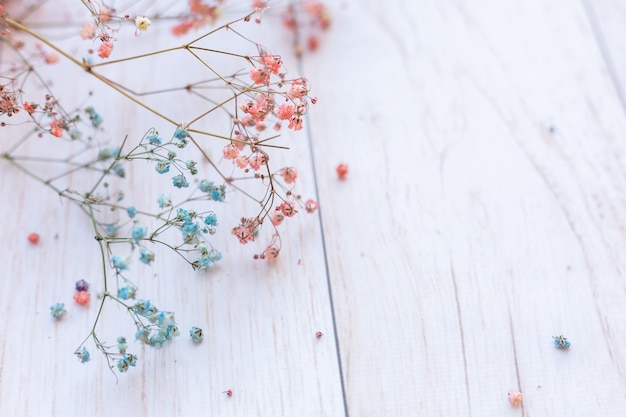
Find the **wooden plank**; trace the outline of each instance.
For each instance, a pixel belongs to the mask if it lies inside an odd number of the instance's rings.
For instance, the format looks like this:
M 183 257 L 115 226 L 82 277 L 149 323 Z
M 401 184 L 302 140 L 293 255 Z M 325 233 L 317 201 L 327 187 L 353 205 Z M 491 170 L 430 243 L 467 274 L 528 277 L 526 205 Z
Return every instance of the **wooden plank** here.
M 475 2 L 440 1 L 404 2 L 348 1 L 332 5 L 333 27 L 318 55 L 305 58 L 304 66 L 321 101 L 311 114 L 312 139 L 349 413 L 354 416 L 461 415 L 616 415 L 626 409 L 623 303 L 624 237 L 624 142 L 620 139 L 626 127 L 626 120 L 582 4 L 564 1 Z M 516 412 L 508 402 L 506 392 L 518 388 L 526 395 L 523 408 Z M 551 337 L 563 334 L 573 342 L 570 351 L 555 350 Z M 338 181 L 333 168 L 340 162 L 350 164 L 348 180 Z
M 286 224 L 283 232 L 284 246 L 280 261 L 275 265 L 251 259 L 264 246 L 242 247 L 229 232 L 241 216 L 259 208 L 249 203 L 249 212 L 241 211 L 242 196 L 233 193 L 223 207 L 215 207 L 221 227 L 214 241 L 226 258 L 206 274 L 195 272 L 175 256 L 159 252 L 153 268 L 144 267 L 134 260 L 129 273 L 140 288 L 140 297 L 150 298 L 161 309 L 174 311 L 182 333 L 174 342 L 157 351 L 133 341 L 134 327 L 125 312 L 108 302 L 97 330 L 101 338 L 112 344 L 118 335 L 125 335 L 129 341 L 129 351 L 138 354 L 141 363 L 116 381 L 92 343 L 86 343 L 94 358 L 86 366 L 78 362 L 72 352 L 87 335 L 97 313 L 97 293 L 103 290 L 100 275 L 101 259 L 88 218 L 77 207 L 61 202 L 57 196 L 3 161 L 0 216 L 7 219 L 0 245 L 3 254 L 0 331 L 7 336 L 0 339 L 0 415 L 42 416 L 117 415 L 219 415 L 240 416 L 267 415 L 338 416 L 344 411 L 318 218 L 299 216 Z M 64 103 L 82 102 L 90 88 L 97 93 L 93 101 L 106 123 L 109 145 L 119 145 L 127 133 L 130 141 L 139 139 L 151 126 L 170 136 L 174 127 L 159 121 L 118 94 L 91 80 L 79 69 L 62 62 L 45 75 L 54 79 Z M 147 66 L 122 65 L 105 74 L 138 92 L 188 82 L 204 68 L 189 68 L 176 57 Z M 153 167 L 134 164 L 127 168 L 127 178 L 122 185 L 112 182 L 111 188 L 126 190 L 125 202 L 140 207 L 154 205 L 157 195 L 172 188 L 152 172 Z M 279 141 L 293 150 L 275 155 L 277 164 L 297 164 L 300 171 L 298 189 L 304 196 L 314 194 L 314 180 L 306 138 L 288 134 Z M 152 50 L 181 44 L 183 40 L 170 38 L 168 24 L 154 23 L 152 30 L 135 39 L 131 34 L 116 46 L 116 57 L 125 56 L 124 41 L 139 49 Z M 183 123 L 200 113 L 193 100 L 146 97 L 147 101 Z M 83 278 L 92 283 L 92 300 L 86 310 L 72 302 L 74 281 Z M 27 155 L 58 153 L 56 138 L 48 135 L 27 144 L 22 152 Z M 89 187 L 95 176 L 85 173 L 70 175 L 67 185 L 82 191 Z M 69 314 L 57 323 L 51 318 L 47 307 L 57 301 L 65 301 Z M 187 334 L 192 325 L 203 327 L 207 337 L 201 345 L 194 345 Z M 265 38 L 271 50 L 288 49 L 290 45 L 272 33 Z M 42 239 L 36 247 L 25 241 L 29 231 L 38 231 Z M 218 155 L 220 147 L 204 142 L 211 155 Z M 2 153 L 7 150 L 5 141 L 16 140 L 3 132 Z M 39 169 L 44 178 L 52 175 L 52 168 Z M 286 56 L 286 65 L 295 72 L 296 64 Z M 316 331 L 327 333 L 322 339 L 315 338 Z M 199 169 L 206 173 L 209 167 L 204 161 Z M 68 10 L 79 6 L 67 1 Z M 236 44 L 224 43 L 220 46 L 228 48 Z M 231 388 L 232 398 L 224 393 Z

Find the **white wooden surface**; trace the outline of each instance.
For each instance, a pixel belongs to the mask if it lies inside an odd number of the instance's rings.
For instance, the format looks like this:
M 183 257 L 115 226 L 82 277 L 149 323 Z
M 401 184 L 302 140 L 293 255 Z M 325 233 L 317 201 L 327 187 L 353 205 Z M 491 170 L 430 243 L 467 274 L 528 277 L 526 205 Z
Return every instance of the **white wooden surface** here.
M 225 232 L 218 245 L 226 255 L 218 269 L 200 277 L 172 259 L 162 259 L 151 269 L 138 269 L 140 285 L 159 306 L 175 311 L 183 329 L 196 323 L 206 329 L 208 339 L 196 347 L 184 335 L 159 352 L 135 346 L 141 358 L 139 366 L 115 382 L 99 354 L 85 367 L 71 355 L 93 321 L 95 302 L 87 313 L 70 302 L 74 280 L 85 277 L 97 283 L 99 257 L 83 215 L 3 162 L 0 188 L 2 217 L 6 219 L 0 249 L 4 255 L 0 313 L 0 416 L 82 415 L 371 416 L 563 416 L 622 416 L 626 408 L 625 246 L 626 238 L 625 111 L 620 99 L 626 66 L 622 61 L 625 2 L 545 0 L 515 1 L 394 1 L 348 0 L 330 4 L 334 24 L 317 53 L 304 56 L 301 65 L 320 100 L 311 110 L 308 131 L 285 139 L 294 150 L 284 157 L 298 162 L 303 195 L 319 192 L 320 218 L 304 217 L 289 224 L 286 249 L 275 267 L 250 260 L 251 248 L 241 247 Z M 123 112 L 124 133 L 144 132 L 151 119 L 111 93 Z M 136 199 L 149 201 L 161 191 L 158 185 L 130 175 Z M 68 303 L 68 318 L 52 323 L 47 306 L 58 300 Z M 573 343 L 569 352 L 554 349 L 551 336 L 564 333 Z M 505 395 L 512 388 L 525 393 L 523 408 L 512 408 Z M 339 182 L 333 169 L 341 161 L 350 165 L 348 180 Z M 31 247 L 24 238 L 31 229 L 42 233 L 42 244 Z M 269 36 L 271 50 L 288 49 L 288 41 Z M 127 71 L 117 75 L 130 82 L 152 82 Z M 294 74 L 299 65 L 284 54 Z M 105 321 L 101 332 L 114 339 Z M 111 308 L 109 327 L 119 314 Z

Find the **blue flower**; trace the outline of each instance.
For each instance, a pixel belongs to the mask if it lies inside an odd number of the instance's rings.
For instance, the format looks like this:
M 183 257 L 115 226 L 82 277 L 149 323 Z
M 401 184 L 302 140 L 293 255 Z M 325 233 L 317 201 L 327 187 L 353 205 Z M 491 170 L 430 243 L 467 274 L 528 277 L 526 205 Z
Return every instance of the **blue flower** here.
M 203 332 L 201 328 L 194 326 L 190 329 L 190 335 L 193 341 L 197 343 L 201 342 L 203 339 Z
M 110 237 L 114 237 L 116 236 L 119 229 L 119 226 L 118 226 L 114 224 L 107 224 L 105 228 L 105 233 Z
M 119 371 L 123 373 L 127 371 L 129 367 L 133 367 L 136 366 L 137 358 L 137 356 L 132 354 L 124 354 L 117 362 L 117 366 Z
M 123 260 L 120 256 L 115 255 L 113 256 L 112 256 L 110 260 L 113 267 L 118 269 L 120 270 L 124 270 L 128 268 L 127 260 Z
M 188 136 L 188 132 L 187 127 L 181 124 L 176 129 L 174 136 L 177 139 L 184 139 Z
M 140 252 L 140 262 L 141 262 L 147 265 L 150 265 L 152 261 L 154 261 L 155 257 L 155 253 L 145 248 L 142 248 Z
M 180 174 L 175 176 L 172 179 L 173 185 L 178 188 L 186 188 L 190 185 L 189 184 L 184 176 L 185 175 Z
M 190 160 L 189 160 L 185 163 L 188 170 L 189 170 L 192 175 L 196 175 L 198 172 L 197 167 L 196 169 L 197 162 Z
M 127 345 L 126 339 L 123 337 L 121 336 L 117 338 L 118 348 L 118 350 L 120 354 L 124 354 L 126 353 Z
M 222 259 L 222 255 L 221 252 L 220 252 L 215 249 L 213 249 L 209 252 L 208 257 L 212 262 L 216 262 Z
M 162 139 L 156 131 L 151 131 L 146 137 L 146 138 L 151 145 L 159 146 L 162 142 Z
M 163 161 L 159 161 L 156 166 L 155 169 L 159 174 L 163 174 L 169 172 L 170 167 L 170 163 L 168 162 Z
M 210 194 L 213 201 L 222 202 L 224 201 L 225 197 L 225 187 L 221 186 L 221 187 L 213 189 Z
M 126 211 L 129 217 L 132 218 L 136 216 L 137 211 L 135 207 L 133 206 L 131 206 L 127 208 Z
M 168 156 L 167 156 L 169 160 L 174 160 L 172 159 L 176 158 L 176 152 L 172 151 L 168 151 Z
M 50 312 L 52 316 L 53 317 L 58 320 L 62 318 L 63 316 L 67 314 L 67 312 L 64 307 L 64 303 L 57 303 L 51 306 L 50 307 Z
M 116 162 L 111 166 L 111 169 L 115 174 L 121 178 L 125 178 L 125 170 L 123 166 L 120 163 Z
M 157 200 L 157 202 L 160 208 L 171 207 L 172 205 L 172 199 L 170 194 L 168 193 L 164 193 L 160 194 Z
M 181 229 L 183 235 L 183 239 L 185 243 L 189 244 L 197 242 L 197 237 L 200 236 L 200 231 L 197 222 L 191 222 L 193 223 L 188 223 L 184 225 Z
M 180 208 L 177 211 L 177 215 L 176 219 L 183 222 L 185 224 L 189 224 L 193 222 L 192 218 L 192 214 L 196 214 L 193 211 L 191 212 L 187 210 Z
M 81 347 L 83 348 L 74 352 L 75 354 L 78 358 L 83 364 L 90 361 L 90 354 L 86 348 L 85 347 Z
M 120 148 L 104 148 L 99 152 L 98 157 L 99 160 L 106 160 L 115 157 L 119 156 L 120 152 Z
M 171 325 L 176 323 L 175 322 L 174 314 L 175 313 L 162 311 L 157 314 L 157 324 L 162 328 L 167 328 Z
M 565 349 L 570 347 L 571 345 L 569 341 L 562 335 L 558 336 L 553 336 L 553 341 L 556 347 L 560 349 Z
M 126 286 L 118 289 L 118 297 L 123 300 L 132 299 L 134 299 L 136 295 L 136 288 L 131 286 Z
M 134 226 L 131 231 L 131 237 L 134 242 L 137 243 L 141 240 L 144 239 L 147 233 L 147 228 L 142 226 Z
M 94 108 L 90 106 L 85 109 L 85 112 L 88 113 L 90 120 L 91 121 L 93 126 L 97 128 L 103 121 L 102 117 L 96 112 Z
M 214 212 L 209 212 L 206 216 L 204 220 L 204 223 L 208 226 L 212 226 L 214 227 L 218 225 L 217 217 L 216 216 Z
M 214 187 L 214 183 L 211 181 L 204 179 L 198 183 L 198 187 L 201 191 L 205 193 L 209 193 Z

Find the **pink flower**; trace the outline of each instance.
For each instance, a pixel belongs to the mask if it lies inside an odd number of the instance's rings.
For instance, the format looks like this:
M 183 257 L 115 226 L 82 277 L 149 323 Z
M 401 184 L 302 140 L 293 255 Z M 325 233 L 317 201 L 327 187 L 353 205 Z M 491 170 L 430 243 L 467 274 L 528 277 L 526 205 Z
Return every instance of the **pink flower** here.
M 97 27 L 95 24 L 91 23 L 87 23 L 82 26 L 82 27 L 80 31 L 80 36 L 83 40 L 92 39 L 95 37 L 95 34 Z
M 308 82 L 305 78 L 301 78 L 293 81 L 287 96 L 294 98 L 302 98 L 307 95 L 308 91 L 308 87 L 307 86 Z
M 268 85 L 270 82 L 270 73 L 264 68 L 252 68 L 250 71 L 250 76 L 254 83 L 257 84 Z
M 236 159 L 239 155 L 239 150 L 236 146 L 231 143 L 230 143 L 223 148 L 223 154 L 225 159 L 230 160 Z
M 109 22 L 114 14 L 115 10 L 111 8 L 103 7 L 100 10 L 98 17 L 100 21 L 100 22 L 105 23 Z
M 295 210 L 295 206 L 293 202 L 289 202 L 285 201 L 279 206 L 279 208 L 282 214 L 288 217 L 292 217 L 298 212 Z
M 264 254 L 264 258 L 268 260 L 268 261 L 272 261 L 276 260 L 279 254 L 280 250 L 280 249 L 275 246 L 270 246 L 265 250 Z
M 252 155 L 249 159 L 249 165 L 252 169 L 256 171 L 257 170 L 263 165 L 265 165 L 266 159 L 265 161 L 265 156 L 260 152 L 256 152 L 252 154 Z
M 188 20 L 178 24 L 173 27 L 172 28 L 172 34 L 176 36 L 181 36 L 187 33 L 193 26 L 193 21 L 189 20 Z
M 63 133 L 61 126 L 64 124 L 61 120 L 55 120 L 50 123 L 50 132 L 53 136 L 57 137 L 61 137 Z
M 308 199 L 305 204 L 305 211 L 306 209 L 307 213 L 311 213 L 315 212 L 318 208 L 319 207 L 319 203 L 312 199 Z
M 523 394 L 518 391 L 512 390 L 508 392 L 508 396 L 509 400 L 513 406 L 519 406 L 522 402 L 523 398 Z
M 347 164 L 343 163 L 340 163 L 336 168 L 336 172 L 339 179 L 340 180 L 345 180 L 347 176 L 349 170 Z
M 281 120 L 287 120 L 291 118 L 294 112 L 294 106 L 287 104 L 282 104 L 276 109 L 275 113 L 277 117 Z
M 81 304 L 79 305 L 84 305 L 88 303 L 90 299 L 90 294 L 85 291 L 81 291 L 76 293 L 73 297 L 76 303 Z
M 243 169 L 247 167 L 249 162 L 249 158 L 248 157 L 244 155 L 240 155 L 235 159 L 235 163 L 239 168 Z
M 246 244 L 250 242 L 255 240 L 255 234 L 258 229 L 260 225 L 258 219 L 254 218 L 242 218 L 240 225 L 232 229 L 231 233 L 236 236 L 239 240 L 241 244 Z
M 277 208 L 276 208 L 272 214 L 271 217 L 271 221 L 274 226 L 276 226 L 280 225 L 283 221 L 284 220 L 284 216 L 281 211 Z
M 301 130 L 303 127 L 303 122 L 301 117 L 298 117 L 294 115 L 291 119 L 288 128 L 292 129 L 295 131 Z
M 23 107 L 28 113 L 32 115 L 35 111 L 38 106 L 38 105 L 27 101 L 23 103 Z
M 264 11 L 268 8 L 266 2 L 262 0 L 253 0 L 252 5 L 253 9 L 257 11 Z
M 285 167 L 280 170 L 279 172 L 286 184 L 291 184 L 295 182 L 298 176 L 297 169 L 293 167 Z
M 45 60 L 47 64 L 53 64 L 58 62 L 59 61 L 59 57 L 57 54 L 51 53 L 49 53 L 45 55 Z
M 264 53 L 261 56 L 260 60 L 272 74 L 279 74 L 282 63 L 282 59 L 278 56 Z
M 106 41 L 100 45 L 100 46 L 98 50 L 98 56 L 101 58 L 108 58 L 112 52 L 113 46 L 110 42 Z

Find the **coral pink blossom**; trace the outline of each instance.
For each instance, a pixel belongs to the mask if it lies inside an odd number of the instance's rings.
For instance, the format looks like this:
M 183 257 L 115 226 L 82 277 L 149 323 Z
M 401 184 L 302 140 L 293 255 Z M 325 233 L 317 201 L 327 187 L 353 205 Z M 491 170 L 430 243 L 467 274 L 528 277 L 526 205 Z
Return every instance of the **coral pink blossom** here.
M 293 82 L 288 93 L 289 96 L 295 98 L 301 98 L 305 96 L 308 92 L 308 88 L 307 86 L 308 82 L 305 78 L 301 78 L 293 81 Z
M 27 238 L 30 243 L 32 244 L 36 244 L 38 243 L 40 238 L 38 234 L 33 232 L 34 233 L 30 233 Z
M 339 180 L 345 180 L 345 179 L 347 176 L 349 170 L 347 164 L 343 163 L 340 163 L 336 168 L 336 172 L 338 176 Z
M 260 152 L 255 152 L 249 159 L 249 165 L 252 169 L 256 171 L 257 170 L 263 165 L 265 165 L 265 156 Z
M 279 208 L 282 214 L 288 217 L 292 217 L 298 212 L 295 210 L 295 206 L 293 202 L 289 202 L 285 201 L 279 206 Z
M 110 42 L 106 41 L 101 44 L 98 50 L 98 56 L 101 58 L 108 58 L 112 52 L 113 46 Z
M 226 145 L 223 149 L 223 155 L 225 159 L 230 160 L 236 159 L 239 155 L 239 150 L 236 146 L 231 143 L 231 144 Z
M 522 402 L 523 398 L 523 394 L 518 391 L 512 390 L 508 392 L 508 396 L 509 400 L 513 406 L 519 406 Z
M 315 212 L 318 208 L 319 207 L 319 203 L 312 199 L 308 199 L 305 204 L 305 211 L 306 209 L 307 213 L 311 213 Z
M 28 113 L 32 115 L 37 107 L 37 104 L 35 104 L 31 103 L 27 101 L 23 103 L 23 107 Z
M 282 63 L 282 59 L 278 56 L 267 54 L 262 54 L 260 60 L 267 68 L 271 73 L 275 74 L 279 74 Z
M 103 7 L 100 10 L 100 11 L 98 16 L 101 23 L 106 23 L 110 21 L 115 12 L 115 10 L 111 8 Z
M 265 250 L 264 254 L 264 258 L 270 261 L 276 260 L 279 254 L 280 250 L 280 249 L 275 246 L 270 246 Z
M 62 136 L 62 130 L 61 125 L 62 127 L 62 121 L 60 120 L 55 120 L 50 123 L 50 132 L 53 136 L 60 137 Z
M 298 176 L 297 169 L 293 167 L 285 167 L 280 170 L 279 172 L 286 184 L 291 184 L 295 182 Z
M 255 240 L 255 234 L 260 225 L 258 219 L 254 218 L 242 218 L 240 225 L 232 229 L 231 233 L 236 236 L 239 240 L 241 244 L 246 244 L 250 242 Z
M 291 118 L 294 112 L 294 106 L 287 104 L 281 104 L 275 111 L 275 115 L 281 120 L 287 120 Z
M 270 82 L 270 73 L 264 68 L 252 68 L 250 71 L 250 76 L 254 83 L 257 84 L 268 85 Z
M 76 303 L 83 305 L 89 302 L 90 298 L 89 292 L 88 294 L 87 291 L 81 291 L 77 293 L 73 295 L 73 297 Z
M 49 53 L 45 55 L 45 60 L 47 64 L 53 64 L 58 62 L 59 61 L 59 57 L 57 54 L 51 53 Z
M 95 35 L 97 27 L 95 24 L 91 23 L 87 23 L 82 26 L 82 27 L 79 34 L 81 38 L 85 40 L 92 39 L 96 36 Z
M 239 168 L 243 169 L 247 167 L 249 162 L 249 158 L 248 157 L 244 155 L 240 155 L 235 159 L 235 163 Z
M 302 118 L 294 115 L 291 119 L 288 128 L 292 129 L 295 131 L 301 130 L 303 127 L 303 123 Z
M 279 225 L 283 222 L 284 218 L 284 216 L 281 211 L 277 208 L 278 209 L 275 209 L 271 216 L 271 221 L 274 226 L 278 226 Z
M 193 21 L 189 20 L 188 20 L 178 24 L 173 27 L 172 28 L 172 34 L 176 36 L 181 36 L 187 33 L 193 26 Z

